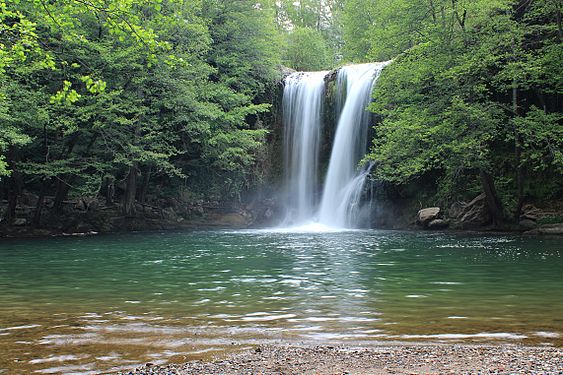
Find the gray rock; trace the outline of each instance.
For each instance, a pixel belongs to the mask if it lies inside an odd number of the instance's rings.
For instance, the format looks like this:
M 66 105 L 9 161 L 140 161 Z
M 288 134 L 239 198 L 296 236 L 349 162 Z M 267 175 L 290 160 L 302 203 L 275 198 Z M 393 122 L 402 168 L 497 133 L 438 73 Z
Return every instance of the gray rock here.
M 479 227 L 487 225 L 491 222 L 491 217 L 487 206 L 485 193 L 478 196 L 468 203 L 456 203 L 450 210 L 450 214 L 452 218 L 456 219 L 458 225 L 464 228 Z
M 563 235 L 563 223 L 558 223 L 560 224 L 552 224 L 542 225 L 538 227 L 537 228 L 527 232 L 525 233 L 536 234 L 557 235 Z
M 441 211 L 439 207 L 434 207 L 430 208 L 426 208 L 419 211 L 417 215 L 417 224 L 418 224 L 426 228 L 430 222 L 434 220 L 439 218 L 440 214 L 440 210 Z
M 93 231 L 95 229 L 91 224 L 83 222 L 81 222 L 77 224 L 73 231 L 73 232 L 78 233 L 87 233 Z
M 23 218 L 16 218 L 13 223 L 14 226 L 23 226 L 27 225 L 27 219 Z
M 440 229 L 444 229 L 448 227 L 450 225 L 449 224 L 446 220 L 440 219 L 435 219 L 430 222 L 427 227 L 429 229 L 437 230 Z
M 164 220 L 165 219 L 171 221 L 176 221 L 178 218 L 178 216 L 174 209 L 175 208 L 169 207 L 162 209 L 161 213 Z
M 194 206 L 191 210 L 191 214 L 192 213 L 196 216 L 203 217 L 205 213 L 205 211 L 202 205 L 196 205 L 198 206 Z
M 273 217 L 274 216 L 274 212 L 271 208 L 267 208 L 265 212 L 264 213 L 264 217 L 267 219 L 269 219 Z
M 536 221 L 533 220 L 528 218 L 523 218 L 525 219 L 521 219 L 519 223 L 519 226 L 524 229 L 529 230 L 533 229 L 537 227 L 537 225 Z
M 561 208 L 558 209 L 555 204 L 553 207 L 545 208 L 539 208 L 531 204 L 527 204 L 523 206 L 522 211 L 520 216 L 520 220 L 529 219 L 537 222 L 542 219 L 549 218 L 557 217 L 561 215 Z

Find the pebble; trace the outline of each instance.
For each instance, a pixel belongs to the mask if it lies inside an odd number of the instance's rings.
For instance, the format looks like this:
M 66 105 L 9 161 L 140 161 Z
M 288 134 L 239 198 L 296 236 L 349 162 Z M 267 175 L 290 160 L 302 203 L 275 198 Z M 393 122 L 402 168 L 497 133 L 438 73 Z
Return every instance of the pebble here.
M 339 347 L 329 346 L 300 347 L 282 346 L 262 346 L 255 349 L 232 355 L 225 359 L 212 362 L 195 361 L 182 364 L 172 364 L 161 366 L 151 364 L 118 375 L 177 375 L 198 374 L 223 375 L 236 374 L 289 374 L 333 375 L 340 374 L 406 374 L 419 375 L 444 374 L 489 375 L 530 374 L 563 375 L 563 348 L 545 347 L 532 347 L 509 345 L 492 346 L 480 345 L 457 345 L 403 344 L 399 345 L 364 348 Z

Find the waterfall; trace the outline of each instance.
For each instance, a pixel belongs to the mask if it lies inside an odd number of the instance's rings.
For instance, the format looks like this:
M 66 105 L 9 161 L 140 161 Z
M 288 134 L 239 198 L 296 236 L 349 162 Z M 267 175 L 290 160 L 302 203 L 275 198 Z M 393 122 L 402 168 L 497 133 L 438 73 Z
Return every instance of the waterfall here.
M 286 190 L 286 202 L 287 212 L 284 224 L 298 225 L 311 220 L 315 213 L 315 209 L 318 203 L 317 195 L 318 189 L 318 163 L 320 136 L 322 125 L 322 106 L 324 90 L 324 78 L 328 72 L 310 72 L 306 73 L 294 73 L 286 78 L 283 96 L 284 148 L 285 156 Z
M 369 114 L 366 109 L 370 101 L 373 85 L 388 62 L 381 63 L 354 65 L 344 67 L 339 70 L 337 79 L 338 90 L 346 92 L 345 100 L 339 118 L 328 169 L 324 185 L 323 195 L 319 212 L 319 223 L 332 227 L 343 228 L 352 228 L 356 226 L 360 205 L 361 194 L 369 169 L 358 172 L 358 163 L 365 154 L 368 145 L 367 137 L 369 122 Z
M 373 86 L 383 69 L 390 62 L 344 66 L 338 72 L 336 82 L 337 90 L 335 99 L 336 117 L 338 121 L 323 189 L 319 189 L 319 153 L 322 124 L 322 108 L 325 86 L 324 79 L 329 72 L 294 73 L 286 78 L 283 99 L 284 141 L 287 200 L 286 201 L 287 213 L 283 225 L 303 225 L 315 223 L 311 228 L 325 227 L 338 228 L 357 228 L 361 209 L 361 201 L 365 180 L 369 173 L 371 166 L 359 169 L 358 165 L 368 148 L 368 133 L 370 114 L 367 110 Z M 322 191 L 322 197 L 319 204 L 318 193 Z

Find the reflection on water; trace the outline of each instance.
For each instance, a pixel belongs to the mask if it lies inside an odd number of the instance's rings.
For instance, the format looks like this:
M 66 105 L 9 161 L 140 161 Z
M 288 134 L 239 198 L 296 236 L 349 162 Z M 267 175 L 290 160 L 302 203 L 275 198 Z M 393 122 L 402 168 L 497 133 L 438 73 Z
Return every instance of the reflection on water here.
M 504 342 L 563 345 L 563 301 L 561 239 L 369 231 L 307 233 L 247 231 L 241 232 L 162 233 L 117 235 L 88 238 L 59 238 L 36 240 L 3 240 L 0 244 L 0 355 L 0 370 L 46 373 L 93 373 L 146 362 L 156 363 L 204 358 L 229 350 L 239 350 L 253 344 L 282 342 L 355 343 L 369 345 L 385 340 Z

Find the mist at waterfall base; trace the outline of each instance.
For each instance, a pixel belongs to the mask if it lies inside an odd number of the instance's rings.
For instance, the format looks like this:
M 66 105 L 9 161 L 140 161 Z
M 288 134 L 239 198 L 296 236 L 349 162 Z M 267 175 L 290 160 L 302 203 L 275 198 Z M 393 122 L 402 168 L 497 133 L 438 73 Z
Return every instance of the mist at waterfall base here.
M 351 65 L 340 68 L 337 74 L 335 102 L 337 125 L 331 149 L 327 170 L 322 183 L 319 163 L 323 129 L 325 127 L 323 115 L 327 72 L 297 72 L 288 76 L 285 82 L 283 98 L 284 150 L 285 180 L 285 198 L 286 214 L 279 229 L 299 232 L 336 231 L 354 229 L 365 223 L 372 202 L 364 197 L 365 182 L 371 169 L 370 165 L 358 166 L 368 148 L 368 131 L 370 124 L 370 115 L 367 108 L 371 100 L 371 93 L 383 69 L 389 62 L 377 63 Z

